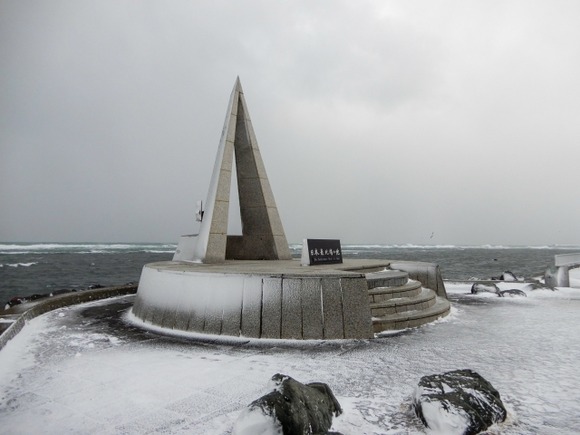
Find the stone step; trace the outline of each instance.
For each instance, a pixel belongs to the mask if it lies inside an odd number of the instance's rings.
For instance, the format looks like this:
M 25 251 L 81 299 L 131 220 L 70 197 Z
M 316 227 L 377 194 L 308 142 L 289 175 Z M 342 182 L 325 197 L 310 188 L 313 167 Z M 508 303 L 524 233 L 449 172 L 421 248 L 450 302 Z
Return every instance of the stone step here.
M 434 321 L 449 314 L 450 310 L 450 304 L 448 300 L 437 296 L 435 304 L 428 309 L 413 311 L 408 311 L 395 314 L 372 318 L 373 326 L 373 330 L 379 337 L 381 332 L 386 331 L 400 330 L 406 328 L 417 327 Z
M 387 287 L 376 287 L 370 290 L 369 291 L 369 301 L 371 304 L 397 298 L 409 298 L 418 296 L 421 292 L 421 282 L 413 280 L 408 280 L 406 284 L 397 286 Z
M 386 270 L 375 272 L 371 272 L 366 274 L 365 276 L 367 280 L 369 290 L 373 289 L 377 287 L 388 287 L 401 286 L 407 283 L 409 277 L 407 272 L 400 271 L 396 270 Z
M 419 287 L 420 292 L 416 296 L 410 297 L 405 297 L 393 298 L 370 304 L 372 317 L 377 317 L 410 311 L 425 310 L 436 304 L 436 293 L 432 290 Z

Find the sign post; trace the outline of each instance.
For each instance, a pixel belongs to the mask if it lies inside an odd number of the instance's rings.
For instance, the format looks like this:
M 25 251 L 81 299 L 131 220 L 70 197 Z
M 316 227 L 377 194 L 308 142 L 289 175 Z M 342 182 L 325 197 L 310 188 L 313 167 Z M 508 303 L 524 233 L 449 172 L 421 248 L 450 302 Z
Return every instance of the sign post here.
M 340 243 L 340 240 L 330 239 L 304 239 L 303 243 L 301 259 L 301 264 L 304 266 L 326 264 L 338 264 L 342 263 L 342 251 Z

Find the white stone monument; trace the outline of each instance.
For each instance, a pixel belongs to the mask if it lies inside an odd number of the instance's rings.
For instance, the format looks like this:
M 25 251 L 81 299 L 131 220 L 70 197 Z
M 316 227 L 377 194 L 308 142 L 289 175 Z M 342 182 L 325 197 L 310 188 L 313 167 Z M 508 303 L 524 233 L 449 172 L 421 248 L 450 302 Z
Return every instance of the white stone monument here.
M 209 263 L 220 263 L 227 259 L 244 260 L 282 260 L 291 258 L 287 240 L 257 143 L 239 78 L 237 78 L 231 95 L 219 145 L 205 208 L 198 216 L 202 216 L 199 234 L 181 237 L 173 260 Z M 227 235 L 231 179 L 235 155 L 235 162 L 242 229 L 242 236 Z

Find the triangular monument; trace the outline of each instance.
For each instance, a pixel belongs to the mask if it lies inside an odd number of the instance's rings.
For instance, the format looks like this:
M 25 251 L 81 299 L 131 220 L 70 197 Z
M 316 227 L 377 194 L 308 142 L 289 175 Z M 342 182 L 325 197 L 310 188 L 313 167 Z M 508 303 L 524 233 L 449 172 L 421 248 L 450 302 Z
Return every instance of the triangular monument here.
M 276 260 L 291 259 L 291 254 L 255 136 L 239 78 L 237 78 L 230 99 L 219 145 L 204 212 L 200 212 L 201 222 L 199 234 L 181 237 L 173 260 L 209 263 L 218 263 L 227 260 Z M 242 229 L 242 236 L 227 235 L 231 180 L 234 154 L 236 171 Z

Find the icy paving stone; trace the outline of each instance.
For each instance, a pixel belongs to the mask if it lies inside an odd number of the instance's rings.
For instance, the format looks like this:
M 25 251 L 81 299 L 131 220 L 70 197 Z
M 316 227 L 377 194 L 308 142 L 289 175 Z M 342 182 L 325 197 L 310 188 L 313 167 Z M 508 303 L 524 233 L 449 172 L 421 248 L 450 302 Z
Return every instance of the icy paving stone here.
M 344 326 L 342 300 L 342 292 L 339 280 L 335 279 L 322 279 L 321 285 L 324 325 L 324 339 L 339 339 L 344 338 Z
M 302 318 L 301 299 L 302 279 L 298 278 L 285 278 L 282 282 L 282 311 L 281 334 L 281 338 L 286 339 L 302 339 Z
M 303 339 L 323 339 L 323 325 L 322 308 L 321 304 L 322 300 L 321 293 L 321 279 L 317 278 L 304 278 L 302 281 L 301 298 L 302 312 L 302 323 Z
M 282 278 L 263 278 L 262 307 L 262 313 L 261 338 L 281 338 L 282 307 Z
M 244 279 L 242 307 L 241 314 L 241 335 L 248 337 L 260 337 L 261 322 L 262 314 L 262 289 L 263 283 L 261 277 L 248 276 Z
M 343 298 L 343 313 L 345 338 L 351 338 L 372 337 L 372 330 L 370 308 L 368 297 L 368 292 L 365 278 L 343 278 L 340 280 Z

